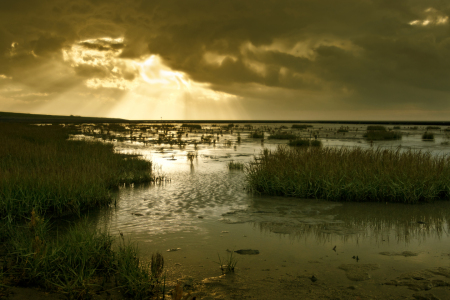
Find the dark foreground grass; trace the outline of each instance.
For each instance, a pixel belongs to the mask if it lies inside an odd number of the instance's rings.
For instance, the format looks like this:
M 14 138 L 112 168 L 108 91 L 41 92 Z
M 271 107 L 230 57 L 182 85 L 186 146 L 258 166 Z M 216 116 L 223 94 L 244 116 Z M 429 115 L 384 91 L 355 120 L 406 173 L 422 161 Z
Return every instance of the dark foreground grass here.
M 11 124 L 0 124 L 0 261 L 2 265 L 0 271 L 0 289 L 11 285 L 34 286 L 64 294 L 70 299 L 90 299 L 96 293 L 116 289 L 135 299 L 148 299 L 159 292 L 163 261 L 160 255 L 156 255 L 155 263 L 144 264 L 138 260 L 137 247 L 121 239 L 116 247 L 113 239 L 108 233 L 98 231 L 83 223 L 59 235 L 50 230 L 49 223 L 43 220 L 64 215 L 77 214 L 86 209 L 111 204 L 111 189 L 120 185 L 151 181 L 151 162 L 140 159 L 136 157 L 116 154 L 112 145 L 95 142 L 77 141 L 68 141 L 68 131 L 60 126 L 39 126 Z
M 324 148 L 320 147 L 308 148 L 301 147 L 291 148 L 281 146 L 275 151 L 264 150 L 255 162 L 245 167 L 249 189 L 264 194 L 323 199 L 335 201 L 383 201 L 409 203 L 429 202 L 438 199 L 448 199 L 450 195 L 450 158 L 446 156 L 436 157 L 427 152 L 373 149 Z
M 151 168 L 151 162 L 134 157 L 129 157 L 114 153 L 113 145 L 98 142 L 68 141 L 68 131 L 59 126 L 34 126 L 18 124 L 0 124 L 0 217 L 12 219 L 22 216 L 28 216 L 33 209 L 40 215 L 60 215 L 76 213 L 88 208 L 109 204 L 111 200 L 110 189 L 125 184 L 152 181 Z
M 16 226 L 5 244 L 8 254 L 3 267 L 3 284 L 31 287 L 38 287 L 49 291 L 62 293 L 69 299 L 90 299 L 96 294 L 103 292 L 110 293 L 115 290 L 134 299 L 147 299 L 161 293 L 162 273 L 164 262 L 160 254 L 156 254 L 158 260 L 156 264 L 139 262 L 137 247 L 122 237 L 116 242 L 107 232 L 95 230 L 84 221 L 72 227 L 61 236 L 55 236 L 51 233 L 49 224 L 34 214 L 28 226 Z

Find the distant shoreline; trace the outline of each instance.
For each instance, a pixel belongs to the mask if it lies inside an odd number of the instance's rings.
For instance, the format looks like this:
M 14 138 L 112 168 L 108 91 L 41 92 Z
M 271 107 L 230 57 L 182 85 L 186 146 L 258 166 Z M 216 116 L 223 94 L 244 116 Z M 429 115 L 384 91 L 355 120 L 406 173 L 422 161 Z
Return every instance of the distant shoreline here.
M 115 118 L 102 118 L 90 117 L 72 116 L 40 115 L 20 113 L 0 112 L 0 122 L 21 123 L 158 123 L 156 124 L 165 123 L 300 123 L 313 124 L 317 123 L 334 124 L 373 124 L 396 125 L 445 125 L 450 126 L 450 121 L 416 121 L 412 120 L 408 121 L 396 121 L 392 120 L 388 121 L 368 120 L 131 120 Z

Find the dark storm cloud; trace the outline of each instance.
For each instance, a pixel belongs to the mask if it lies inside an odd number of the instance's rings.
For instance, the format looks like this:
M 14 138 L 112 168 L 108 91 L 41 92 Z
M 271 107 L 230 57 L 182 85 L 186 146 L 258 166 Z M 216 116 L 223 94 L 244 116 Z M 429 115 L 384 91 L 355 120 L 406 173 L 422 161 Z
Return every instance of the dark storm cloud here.
M 437 108 L 449 108 L 450 78 L 450 2 L 435 0 L 296 0 L 204 1 L 200 0 L 130 1 L 61 1 L 6 0 L 0 2 L 0 74 L 10 76 L 24 84 L 37 86 L 29 76 L 21 76 L 33 70 L 38 71 L 50 61 L 64 63 L 61 52 L 76 44 L 88 49 L 103 51 L 122 51 L 121 58 L 136 59 L 152 54 L 158 54 L 169 67 L 186 73 L 194 80 L 211 84 L 214 89 L 242 96 L 252 95 L 251 99 L 266 96 L 258 93 L 258 85 L 274 88 L 282 99 L 285 95 L 286 107 L 299 99 L 295 95 L 313 95 L 316 100 L 322 92 L 323 99 L 360 107 L 385 107 L 407 104 L 423 107 L 433 105 Z M 104 78 L 108 76 L 109 68 L 94 66 L 75 66 L 73 70 L 68 67 L 54 71 L 58 84 L 52 84 L 48 73 L 48 83 L 39 88 L 41 92 L 51 93 L 62 86 L 73 86 L 88 78 Z M 123 71 L 123 78 L 133 81 L 137 72 Z M 115 38 L 124 37 L 124 41 L 109 43 L 99 39 L 106 37 Z

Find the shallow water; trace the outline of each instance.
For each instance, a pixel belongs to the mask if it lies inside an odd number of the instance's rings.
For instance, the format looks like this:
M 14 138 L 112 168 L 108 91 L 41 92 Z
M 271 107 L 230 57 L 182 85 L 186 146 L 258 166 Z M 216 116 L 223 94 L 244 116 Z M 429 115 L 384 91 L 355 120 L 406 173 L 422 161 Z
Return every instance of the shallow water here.
M 417 288 L 417 284 L 431 277 L 403 286 L 387 285 L 390 281 L 405 277 L 405 273 L 450 266 L 450 245 L 449 234 L 450 202 L 444 202 L 422 205 L 409 205 L 386 203 L 339 203 L 324 201 L 251 195 L 245 191 L 245 174 L 241 171 L 229 171 L 225 165 L 229 161 L 249 162 L 264 148 L 274 149 L 287 141 L 250 139 L 247 133 L 241 133 L 242 140 L 240 144 L 235 143 L 237 133 L 222 135 L 215 146 L 211 144 L 188 145 L 184 148 L 136 142 L 116 143 L 116 150 L 125 153 L 139 153 L 156 164 L 155 172 L 171 179 L 162 183 L 120 188 L 117 197 L 117 206 L 91 215 L 91 221 L 99 227 L 108 227 L 113 235 L 120 233 L 138 243 L 144 261 L 157 251 L 164 253 L 169 286 L 182 277 L 189 282 L 184 289 L 191 289 L 203 299 L 242 299 L 253 297 L 257 299 L 295 299 L 299 297 L 326 299 L 340 295 L 341 299 L 372 298 L 384 299 L 428 291 L 431 288 Z M 389 147 L 430 151 L 435 154 L 449 154 L 450 146 L 440 144 L 448 140 L 443 131 L 435 130 L 436 138 L 434 142 L 421 141 L 422 130 L 403 129 L 403 139 L 399 141 L 374 142 L 373 147 Z M 344 124 L 314 124 L 314 130 L 320 129 L 319 138 L 329 136 L 323 140 L 325 146 L 338 147 L 372 147 L 362 137 L 363 126 L 358 132 L 334 135 L 328 130 L 338 128 Z M 250 249 L 260 250 L 258 255 L 232 255 L 238 259 L 235 273 L 221 276 L 218 255 L 224 260 L 233 250 Z M 433 294 L 448 293 L 448 288 L 431 284 Z M 198 155 L 191 164 L 186 158 L 187 152 L 194 152 Z M 202 133 L 189 133 L 189 139 L 199 139 Z M 267 126 L 279 128 L 278 124 L 254 124 L 255 127 Z M 447 282 L 449 277 L 437 274 L 438 279 Z M 224 145 L 227 139 L 233 141 L 231 148 Z

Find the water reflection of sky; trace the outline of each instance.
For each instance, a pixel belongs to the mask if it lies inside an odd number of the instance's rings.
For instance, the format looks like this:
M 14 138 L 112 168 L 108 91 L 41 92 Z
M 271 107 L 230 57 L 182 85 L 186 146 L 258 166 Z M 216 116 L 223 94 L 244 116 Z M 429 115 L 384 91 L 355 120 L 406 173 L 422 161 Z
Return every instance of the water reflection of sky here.
M 155 173 L 171 179 L 161 184 L 153 184 L 123 188 L 118 193 L 118 203 L 116 208 L 102 211 L 95 216 L 95 222 L 109 227 L 112 233 L 122 232 L 140 244 L 144 255 L 173 248 L 181 248 L 180 253 L 169 254 L 173 263 L 182 261 L 187 256 L 191 264 L 203 265 L 205 257 L 215 257 L 226 249 L 255 248 L 266 254 L 261 256 L 267 263 L 279 264 L 279 260 L 291 261 L 293 266 L 297 263 L 323 259 L 333 264 L 347 262 L 353 255 L 358 255 L 366 261 L 397 263 L 399 268 L 407 262 L 396 254 L 411 250 L 418 255 L 408 259 L 407 264 L 417 265 L 440 265 L 442 256 L 450 251 L 448 226 L 450 214 L 450 204 L 446 202 L 420 205 L 412 205 L 377 203 L 337 203 L 325 201 L 251 195 L 245 191 L 245 174 L 240 171 L 229 171 L 225 164 L 230 161 L 249 162 L 265 148 L 273 149 L 287 141 L 266 139 L 262 144 L 260 139 L 250 139 L 247 132 L 241 132 L 242 143 L 236 143 L 237 135 L 236 131 L 231 134 L 224 134 L 216 144 L 187 145 L 183 147 L 135 142 L 116 142 L 117 151 L 128 153 L 138 153 L 153 161 Z M 448 140 L 443 132 L 437 131 L 434 143 L 421 141 L 422 130 L 404 130 L 403 140 L 375 142 L 373 147 L 409 149 L 429 151 L 436 154 L 449 154 L 449 146 L 441 145 L 442 141 Z M 321 139 L 326 147 L 371 147 L 370 143 L 364 140 L 360 129 L 354 138 L 352 134 L 335 138 Z M 323 127 L 318 135 L 324 137 L 326 130 L 339 128 L 342 124 L 314 124 L 314 129 Z M 187 158 L 187 152 L 197 153 L 192 165 Z M 255 127 L 280 127 L 278 124 L 255 124 Z M 200 139 L 201 133 L 189 133 L 189 139 Z M 262 263 L 258 258 L 247 258 L 247 263 Z M 233 141 L 231 146 L 224 145 L 227 140 Z M 380 256 L 380 252 L 393 254 L 389 256 Z M 339 251 L 330 251 L 335 245 Z

